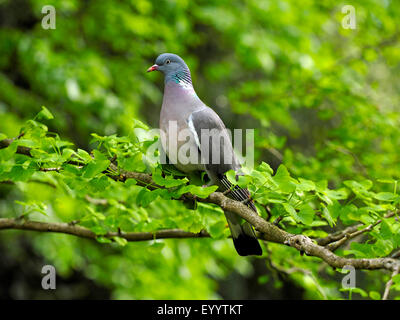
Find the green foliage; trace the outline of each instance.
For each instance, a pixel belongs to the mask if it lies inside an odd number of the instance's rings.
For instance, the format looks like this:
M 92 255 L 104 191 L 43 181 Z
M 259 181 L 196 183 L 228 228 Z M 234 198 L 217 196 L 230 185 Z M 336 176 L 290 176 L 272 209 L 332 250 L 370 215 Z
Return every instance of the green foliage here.
M 335 252 L 343 256 L 358 258 L 388 256 L 400 246 L 399 226 L 396 216 L 384 217 L 391 212 L 397 212 L 400 200 L 398 192 L 399 171 L 400 119 L 398 115 L 400 55 L 398 25 L 400 7 L 397 1 L 353 1 L 357 18 L 357 29 L 348 30 L 341 28 L 341 4 L 334 1 L 305 1 L 299 8 L 298 1 L 131 1 L 23 0 L 27 10 L 21 10 L 7 0 L 0 4 L 6 13 L 0 31 L 0 139 L 19 137 L 9 147 L 0 149 L 0 182 L 0 204 L 0 216 L 50 221 L 78 222 L 98 234 L 97 243 L 60 235 L 30 234 L 34 248 L 67 277 L 75 269 L 109 288 L 115 298 L 155 299 L 180 298 L 218 298 L 217 283 L 234 271 L 248 276 L 253 270 L 248 260 L 238 257 L 232 246 L 222 211 L 213 205 L 198 203 L 196 210 L 189 210 L 177 199 L 188 192 L 205 199 L 217 187 L 202 187 L 201 181 L 160 165 L 145 153 L 158 138 L 149 134 L 148 127 L 157 127 L 162 94 L 160 76 L 144 73 L 160 52 L 177 52 L 190 64 L 197 95 L 217 111 L 229 128 L 255 128 L 256 168 L 242 168 L 245 174 L 236 180 L 234 172 L 228 174 L 229 181 L 248 187 L 262 216 L 273 221 L 280 217 L 280 227 L 315 238 L 361 223 L 360 229 L 374 223 L 376 227 Z M 304 298 L 348 298 L 341 291 L 337 273 L 314 258 L 299 256 L 292 248 L 268 243 L 268 258 L 277 267 L 260 276 L 260 286 L 273 282 L 278 291 L 283 281 L 273 270 L 289 270 L 288 279 L 305 289 Z M 119 229 L 123 231 L 154 231 L 166 228 L 177 228 L 194 232 L 206 229 L 214 239 L 168 240 L 126 244 L 122 238 L 106 239 L 103 234 Z M 352 297 L 379 299 L 387 275 L 366 273 Z M 122 184 L 109 177 L 120 175 L 109 166 L 112 159 L 117 159 L 119 170 L 151 173 L 154 181 L 163 188 L 148 191 L 139 180 L 129 179 Z M 42 6 L 51 4 L 57 8 L 57 26 L 55 30 L 43 30 L 40 24 Z M 31 147 L 31 157 L 16 152 L 18 147 Z M 400 290 L 399 277 L 395 277 L 392 290 L 397 297 Z M 18 234 L 7 234 L 8 243 L 14 243 Z
M 121 237 L 105 238 L 105 233 L 113 231 L 154 231 L 165 228 L 177 228 L 194 232 L 206 229 L 214 239 L 225 239 L 229 234 L 222 211 L 214 206 L 200 203 L 195 211 L 185 210 L 177 200 L 187 192 L 204 199 L 216 190 L 217 186 L 203 187 L 191 184 L 188 178 L 163 173 L 161 165 L 144 166 L 138 163 L 137 168 L 152 174 L 153 180 L 159 187 L 150 191 L 140 180 L 128 179 L 124 184 L 111 178 L 121 173 L 111 170 L 109 159 L 126 159 L 127 145 L 142 160 L 147 150 L 138 139 L 127 137 L 93 135 L 98 146 L 89 153 L 81 149 L 74 149 L 72 144 L 47 131 L 47 127 L 36 120 L 28 120 L 23 129 L 23 139 L 15 139 L 10 146 L 1 150 L 3 159 L 0 165 L 0 181 L 18 182 L 21 190 L 25 190 L 28 201 L 14 201 L 23 208 L 19 214 L 25 218 L 36 217 L 35 212 L 48 216 L 48 208 L 52 208 L 52 216 L 67 222 L 74 220 L 93 231 L 100 243 L 112 243 L 124 248 L 128 242 Z M 368 234 L 368 240 L 364 243 L 352 242 L 350 248 L 342 254 L 362 258 L 384 257 L 400 247 L 400 228 L 395 216 L 385 218 L 388 212 L 396 211 L 400 196 L 396 193 L 375 191 L 372 180 L 353 181 L 347 179 L 339 189 L 330 189 L 326 181 L 314 181 L 293 177 L 285 166 L 281 165 L 275 173 L 265 162 L 254 168 L 242 168 L 245 174 L 237 180 L 234 171 L 226 173 L 232 183 L 247 187 L 252 193 L 254 201 L 262 207 L 272 206 L 270 219 L 282 218 L 280 225 L 290 232 L 306 234 L 313 237 L 323 234 L 338 223 L 348 226 L 358 223 L 380 225 Z M 42 184 L 58 189 L 57 196 L 51 199 L 38 197 L 36 192 L 30 193 L 32 185 Z M 31 146 L 30 156 L 15 153 L 18 146 Z M 150 247 L 148 252 L 166 250 L 164 243 L 157 242 Z M 350 291 L 360 293 L 364 298 L 369 295 L 358 288 Z M 370 298 L 378 298 L 377 293 L 372 291 Z M 36 118 L 44 112 L 50 113 L 45 107 Z M 305 278 L 295 280 L 304 284 Z M 175 210 L 165 210 L 172 205 Z

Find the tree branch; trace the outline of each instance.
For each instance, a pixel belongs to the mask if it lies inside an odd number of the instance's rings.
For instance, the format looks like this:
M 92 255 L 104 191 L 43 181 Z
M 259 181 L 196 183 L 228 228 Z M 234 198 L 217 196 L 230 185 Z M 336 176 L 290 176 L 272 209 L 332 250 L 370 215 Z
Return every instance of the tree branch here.
M 383 295 L 382 300 L 387 300 L 389 295 L 390 289 L 393 283 L 393 279 L 399 272 L 400 271 L 399 268 L 396 268 L 393 272 L 391 277 L 387 283 L 386 282 L 385 290 Z
M 28 156 L 31 157 L 31 156 L 30 152 L 31 148 L 22 146 L 18 146 L 17 149 L 17 153 L 19 154 L 23 154 Z M 0 149 L 2 149 L 7 147 L 16 139 L 2 139 L 4 140 L 0 140 Z
M 334 251 L 341 246 L 351 239 L 356 237 L 364 233 L 369 232 L 376 226 L 380 224 L 381 223 L 383 219 L 379 219 L 379 220 L 372 224 L 371 224 L 364 228 L 359 230 L 357 229 L 361 226 L 363 226 L 363 224 L 359 224 L 359 225 L 348 228 L 342 231 L 341 235 L 343 235 L 341 239 L 326 245 L 326 248 L 332 251 Z M 388 214 L 383 218 L 389 218 L 395 215 L 395 214 L 396 213 L 392 212 Z
M 303 235 L 297 235 L 291 234 L 279 228 L 272 223 L 265 220 L 244 204 L 229 198 L 220 192 L 214 192 L 204 199 L 199 198 L 189 193 L 184 194 L 179 201 L 184 198 L 201 202 L 215 204 L 225 211 L 234 212 L 254 226 L 263 240 L 284 244 L 290 246 L 307 255 L 320 258 L 334 268 L 342 268 L 345 266 L 352 266 L 356 269 L 383 269 L 394 271 L 400 268 L 400 261 L 392 258 L 355 259 L 338 256 L 328 249 L 318 244 L 308 237 Z M 0 219 L 3 224 L 3 229 L 18 229 L 56 232 L 73 234 L 92 239 L 97 236 L 89 230 L 79 226 L 73 225 L 54 223 L 53 224 L 28 221 L 20 223 L 12 219 Z M 157 185 L 152 179 L 150 174 L 118 170 L 117 165 L 111 164 L 109 170 L 106 174 L 114 180 L 123 182 L 131 178 L 135 179 L 138 183 L 137 184 L 152 190 L 163 187 Z M 135 241 L 135 239 L 145 239 L 149 240 L 154 239 L 154 235 L 160 238 L 167 235 L 172 235 L 167 232 L 162 230 L 154 233 L 135 233 L 131 234 L 117 233 L 107 233 L 107 237 L 119 236 L 124 235 L 123 237 L 129 241 Z M 176 238 L 199 237 L 198 235 L 179 230 L 179 232 L 175 230 L 172 234 Z M 0 143 L 0 148 L 6 146 L 3 139 Z M 117 175 L 113 172 L 119 172 Z
M 358 225 L 351 226 L 344 229 L 330 234 L 325 237 L 316 239 L 317 243 L 322 246 L 325 246 L 330 244 L 331 243 L 342 239 L 346 234 L 350 234 L 357 231 L 359 227 L 360 227 L 364 224 L 356 224 Z
M 71 223 L 45 222 L 33 221 L 21 219 L 4 218 L 0 218 L 0 230 L 11 229 L 45 232 L 50 232 L 68 234 L 80 237 L 94 240 L 99 236 L 111 239 L 114 237 L 120 237 L 132 242 L 137 241 L 145 241 L 159 239 L 166 239 L 170 238 L 174 239 L 189 238 L 209 238 L 210 236 L 205 230 L 198 233 L 189 232 L 178 229 L 167 229 L 154 232 L 109 232 L 103 235 L 97 235 L 87 228 Z

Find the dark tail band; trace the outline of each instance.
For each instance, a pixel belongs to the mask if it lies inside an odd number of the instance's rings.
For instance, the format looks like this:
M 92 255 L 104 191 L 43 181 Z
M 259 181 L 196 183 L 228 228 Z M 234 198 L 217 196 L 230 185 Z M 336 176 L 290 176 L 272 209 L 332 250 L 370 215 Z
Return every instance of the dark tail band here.
M 234 245 L 236 250 L 240 256 L 258 255 L 258 256 L 262 255 L 262 250 L 258 241 L 257 238 L 248 235 L 243 232 L 243 233 L 239 234 L 237 238 L 233 238 Z

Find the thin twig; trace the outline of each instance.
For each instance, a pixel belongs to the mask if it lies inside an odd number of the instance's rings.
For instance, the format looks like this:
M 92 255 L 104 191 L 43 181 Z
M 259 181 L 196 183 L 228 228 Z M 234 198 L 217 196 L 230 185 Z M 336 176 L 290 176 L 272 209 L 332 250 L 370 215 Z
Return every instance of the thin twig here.
M 96 239 L 99 235 L 84 227 L 77 225 L 78 221 L 73 221 L 69 223 L 48 222 L 44 222 L 7 218 L 0 218 L 0 230 L 9 229 L 26 230 L 44 232 L 62 233 L 90 239 Z M 111 239 L 116 236 L 121 237 L 129 241 L 146 241 L 155 239 L 182 238 L 207 238 L 211 236 L 206 231 L 202 231 L 198 233 L 189 232 L 178 229 L 167 229 L 154 232 L 109 232 L 99 236 Z
M 393 279 L 399 272 L 399 268 L 396 268 L 393 272 L 390 279 L 389 280 L 386 284 L 384 293 L 382 299 L 383 300 L 387 300 L 390 292 L 390 289 L 393 283 Z

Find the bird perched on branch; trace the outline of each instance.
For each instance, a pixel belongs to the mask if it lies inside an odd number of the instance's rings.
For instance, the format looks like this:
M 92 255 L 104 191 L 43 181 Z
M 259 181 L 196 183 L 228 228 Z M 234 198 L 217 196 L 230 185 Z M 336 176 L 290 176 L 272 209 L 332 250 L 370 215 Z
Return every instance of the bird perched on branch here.
M 250 192 L 246 189 L 232 186 L 225 173 L 230 170 L 237 172 L 240 168 L 240 164 L 235 155 L 229 135 L 224 124 L 218 115 L 201 101 L 193 88 L 190 71 L 184 60 L 177 55 L 169 53 L 165 53 L 158 56 L 154 64 L 146 72 L 159 71 L 163 73 L 165 78 L 165 83 L 162 107 L 160 115 L 160 124 L 162 145 L 165 152 L 176 167 L 186 173 L 197 170 L 206 172 L 210 179 L 210 183 L 218 186 L 221 191 L 232 190 L 226 195 L 236 200 L 246 203 L 253 211 L 258 212 L 250 197 Z M 255 255 L 261 255 L 262 251 L 252 226 L 236 214 L 231 212 L 224 212 L 228 223 L 236 250 L 240 256 Z

